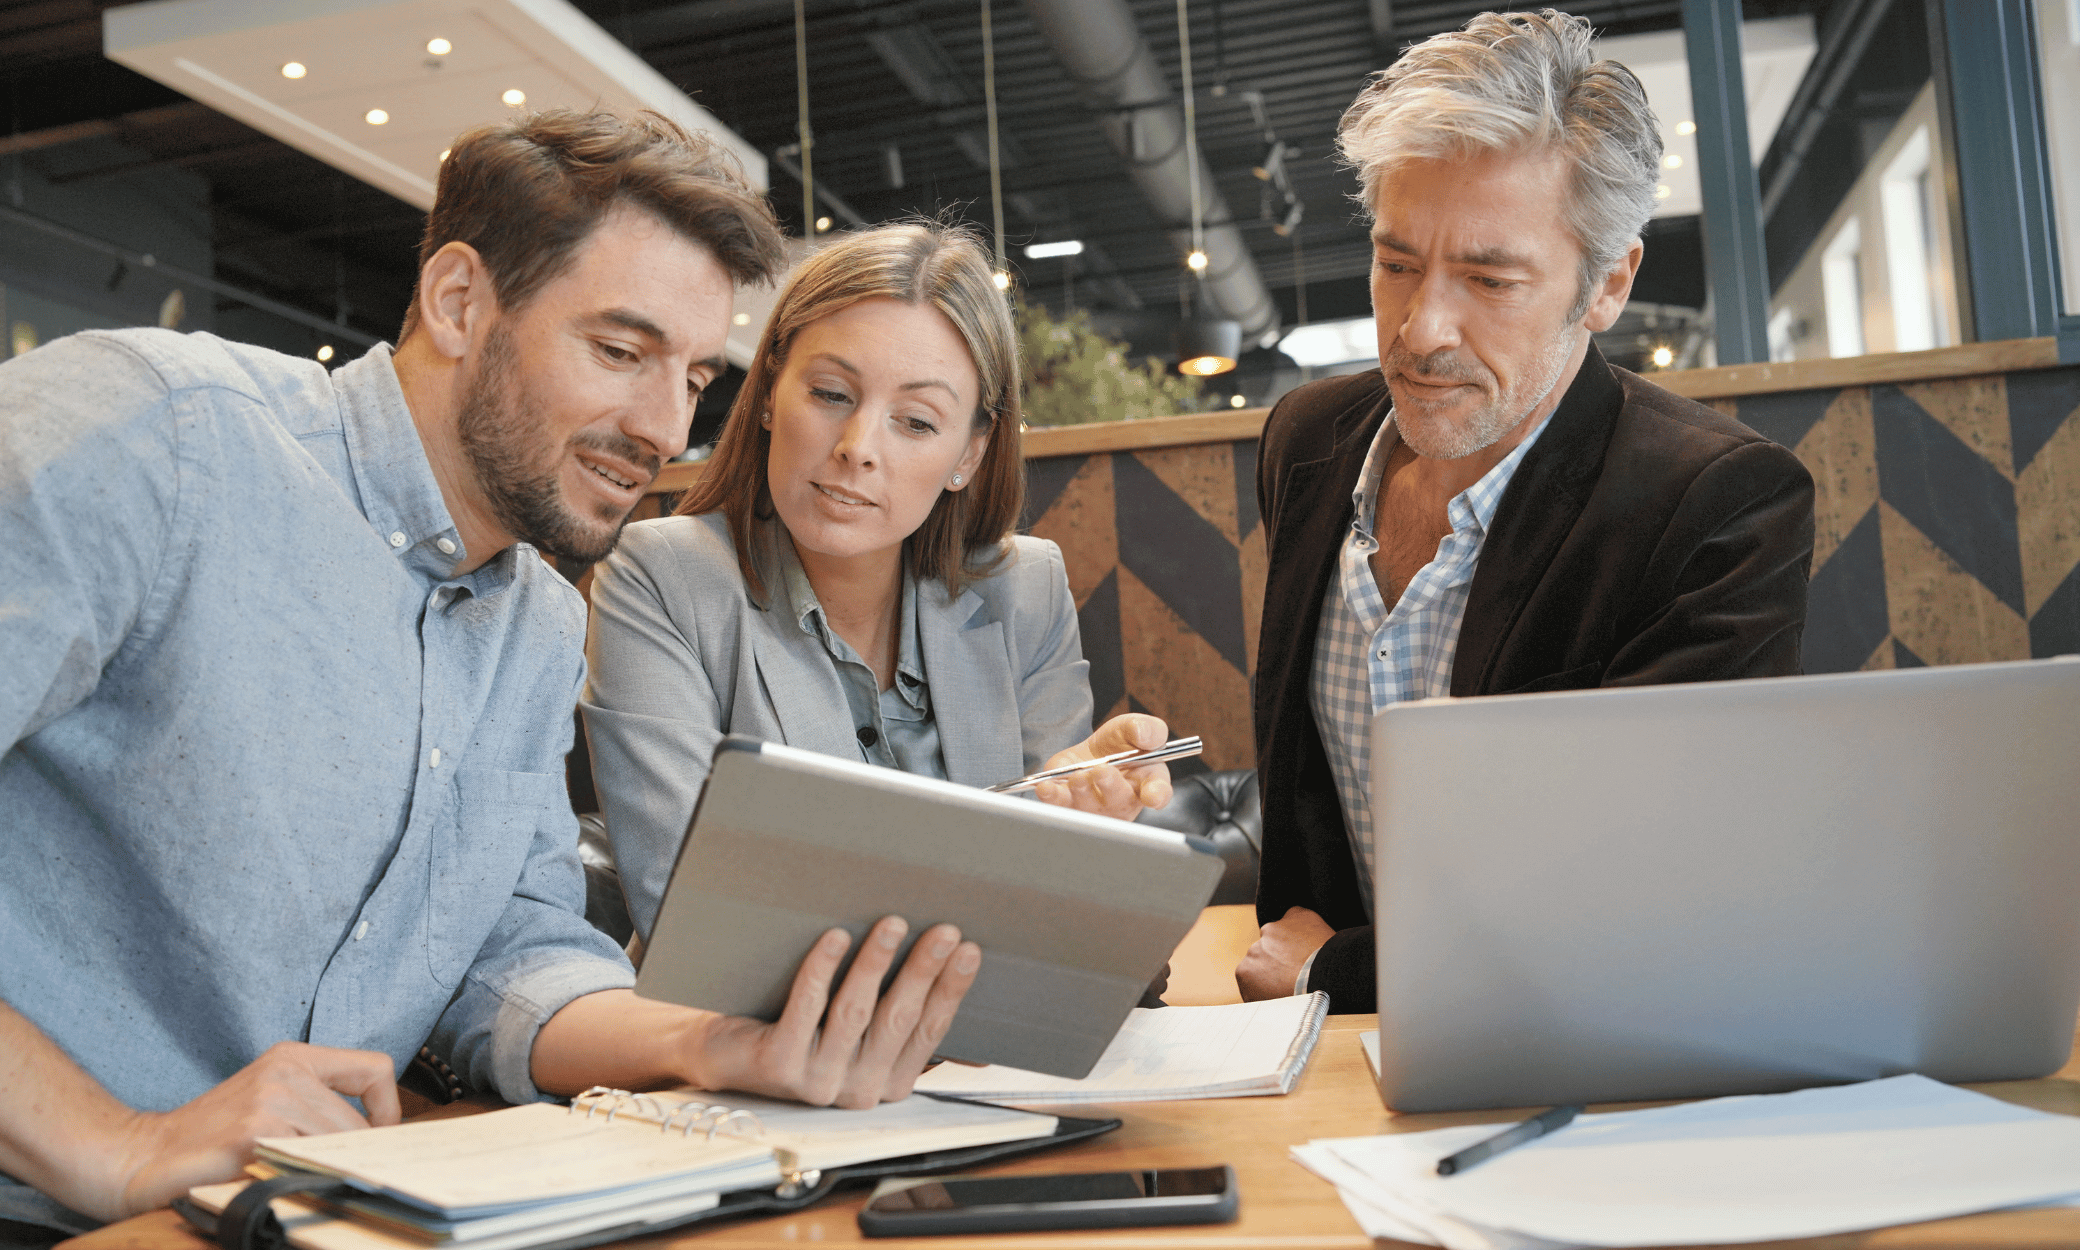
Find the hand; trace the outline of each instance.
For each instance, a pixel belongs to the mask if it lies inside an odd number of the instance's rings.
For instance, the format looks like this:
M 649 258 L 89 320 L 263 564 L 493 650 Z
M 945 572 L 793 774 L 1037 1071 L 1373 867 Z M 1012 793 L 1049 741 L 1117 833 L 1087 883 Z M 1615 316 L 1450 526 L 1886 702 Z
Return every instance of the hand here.
M 397 1123 L 400 1113 L 393 1060 L 382 1053 L 281 1041 L 222 1083 L 177 1109 L 162 1113 L 132 1112 L 121 1143 L 107 1158 L 114 1174 L 98 1210 L 82 1206 L 85 1213 L 113 1220 L 165 1205 L 195 1185 L 235 1179 L 252 1155 L 253 1142 L 262 1137 L 318 1134 Z M 358 1096 L 367 1112 L 365 1119 L 342 1095 Z
M 1244 955 L 1235 972 L 1238 987 L 1245 1002 L 1291 996 L 1300 967 L 1336 933 L 1317 913 L 1307 908 L 1294 906 L 1282 918 L 1261 928 L 1259 937 Z
M 1108 764 L 1034 787 L 1035 796 L 1045 802 L 1130 821 L 1144 807 L 1164 807 L 1172 794 L 1168 765 L 1158 762 L 1122 771 Z M 1167 725 L 1155 716 L 1129 713 L 1111 719 L 1086 740 L 1051 757 L 1044 767 L 1052 768 L 1133 749 L 1146 750 L 1162 746 L 1168 739 Z
M 738 1090 L 857 1110 L 909 1096 L 916 1078 L 932 1059 L 979 967 L 982 952 L 952 925 L 940 924 L 922 934 L 886 994 L 876 1001 L 879 987 L 909 927 L 901 917 L 885 917 L 870 930 L 855 961 L 834 996 L 829 985 L 852 940 L 842 928 L 824 932 L 800 966 L 781 1019 L 771 1024 L 740 1017 L 712 1017 L 691 1043 L 701 1051 L 688 1064 L 710 1088 Z

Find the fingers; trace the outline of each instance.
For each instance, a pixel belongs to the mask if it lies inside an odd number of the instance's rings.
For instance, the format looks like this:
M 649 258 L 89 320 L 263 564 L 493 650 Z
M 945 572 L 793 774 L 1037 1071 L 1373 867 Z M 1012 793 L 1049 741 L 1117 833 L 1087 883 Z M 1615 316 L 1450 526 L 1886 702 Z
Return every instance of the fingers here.
M 878 921 L 869 931 L 841 986 L 833 996 L 806 1075 L 807 1087 L 819 1096 L 804 1100 L 829 1103 L 847 1091 L 868 1030 L 876 1017 L 882 982 L 909 930 L 906 920 L 891 916 Z
M 368 1124 L 382 1125 L 399 1123 L 401 1114 L 396 1084 L 396 1071 L 389 1056 L 374 1052 L 309 1046 L 307 1060 L 311 1072 L 331 1090 L 361 1100 Z
M 1127 749 L 1150 750 L 1163 745 L 1168 739 L 1168 727 L 1161 718 L 1142 713 L 1127 713 L 1110 719 L 1093 734 L 1090 742 L 1095 747 L 1101 747 L 1093 754 L 1104 754 Z
M 1108 765 L 1085 770 L 1058 781 L 1036 787 L 1035 793 L 1042 801 L 1119 819 L 1132 819 L 1142 804 L 1137 784 L 1116 768 Z M 1162 769 L 1164 796 L 1167 802 L 1167 767 L 1155 765 L 1145 769 Z
M 833 928 L 822 934 L 797 969 L 782 1016 L 767 1035 L 768 1066 L 782 1073 L 800 1072 L 811 1057 L 830 994 L 830 986 L 852 939 L 844 929 Z
M 884 1100 L 900 1099 L 910 1093 L 917 1075 L 921 1072 L 948 1031 L 961 1003 L 979 972 L 982 956 L 979 946 L 972 942 L 959 942 L 931 984 L 917 1023 L 884 1083 L 880 1096 Z M 937 927 L 946 930 L 957 940 L 959 932 L 949 925 Z
M 839 1102 L 848 1106 L 871 1106 L 886 1096 L 891 1085 L 901 1085 L 904 1094 L 950 1022 L 951 1012 L 944 1012 L 944 1020 L 935 1020 L 938 1031 L 920 1041 L 919 1034 L 925 1023 L 931 993 L 961 944 L 959 929 L 943 923 L 924 932 L 875 1010 L 873 1023 L 862 1042 Z M 920 1055 L 908 1071 L 902 1071 L 904 1055 Z

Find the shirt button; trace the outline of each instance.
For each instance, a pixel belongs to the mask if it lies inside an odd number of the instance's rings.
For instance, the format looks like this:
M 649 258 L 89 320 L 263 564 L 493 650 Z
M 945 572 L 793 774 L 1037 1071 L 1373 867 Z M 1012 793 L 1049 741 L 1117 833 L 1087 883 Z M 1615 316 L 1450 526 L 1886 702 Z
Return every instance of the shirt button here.
M 403 532 L 393 532 L 389 537 L 390 545 L 394 548 L 400 548 L 406 544 L 407 538 Z
M 430 754 L 429 763 L 431 767 L 438 768 L 441 761 L 441 750 L 436 747 L 431 750 Z
M 856 736 L 863 746 L 871 748 L 879 741 L 880 736 L 877 730 L 871 726 L 862 726 L 856 732 Z
M 452 555 L 457 551 L 457 545 L 451 540 L 443 538 L 437 541 L 436 545 L 443 554 Z
M 363 940 L 366 936 L 370 929 L 370 923 L 364 919 L 358 923 L 353 932 L 352 936 L 354 941 L 358 942 Z

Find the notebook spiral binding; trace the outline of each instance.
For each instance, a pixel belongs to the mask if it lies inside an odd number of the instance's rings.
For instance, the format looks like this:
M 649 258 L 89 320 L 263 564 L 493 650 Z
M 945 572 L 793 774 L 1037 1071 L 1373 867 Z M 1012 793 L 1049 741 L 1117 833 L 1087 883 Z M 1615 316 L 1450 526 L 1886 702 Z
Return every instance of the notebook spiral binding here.
M 660 1132 L 670 1134 L 676 1125 L 682 1138 L 690 1137 L 697 1129 L 704 1130 L 704 1140 L 711 1140 L 719 1134 L 763 1142 L 766 1136 L 764 1125 L 755 1112 L 689 1099 L 669 1108 L 657 1097 L 604 1086 L 592 1086 L 573 1098 L 567 1112 L 575 1115 L 582 1110 L 587 1120 L 604 1110 L 606 1124 L 625 1110 L 636 1116 L 646 1112 L 660 1123 Z M 791 1198 L 815 1186 L 821 1178 L 820 1169 L 802 1169 L 794 1151 L 775 1145 L 771 1149 L 784 1178 L 774 1193 L 781 1198 Z

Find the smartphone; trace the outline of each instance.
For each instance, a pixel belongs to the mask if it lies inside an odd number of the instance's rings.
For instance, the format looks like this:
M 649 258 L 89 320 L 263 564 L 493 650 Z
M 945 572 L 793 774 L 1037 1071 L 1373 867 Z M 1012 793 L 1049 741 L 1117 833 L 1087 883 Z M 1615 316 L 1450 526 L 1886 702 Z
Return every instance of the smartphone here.
M 857 1219 L 866 1236 L 909 1236 L 1230 1222 L 1236 1218 L 1238 1206 L 1235 1174 L 1229 1165 L 1215 1167 L 1053 1175 L 917 1178 L 888 1178 L 881 1181 Z

